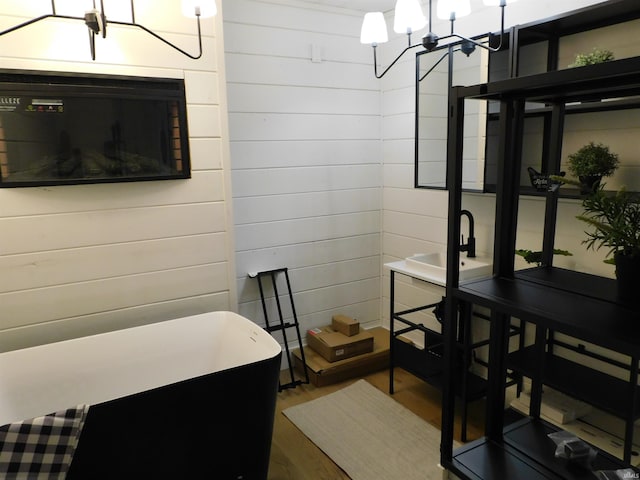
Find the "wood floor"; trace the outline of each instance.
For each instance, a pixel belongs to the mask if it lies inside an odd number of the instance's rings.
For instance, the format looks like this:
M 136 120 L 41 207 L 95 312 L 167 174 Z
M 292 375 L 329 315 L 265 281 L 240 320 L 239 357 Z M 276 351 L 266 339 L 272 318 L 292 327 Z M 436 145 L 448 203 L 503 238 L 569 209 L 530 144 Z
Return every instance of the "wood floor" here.
M 310 384 L 283 391 L 278 394 L 268 480 L 350 480 L 348 476 L 328 457 L 310 441 L 282 414 L 282 410 L 294 405 L 311 400 L 336 391 L 358 380 L 357 378 L 340 383 L 323 387 L 316 387 Z M 427 384 L 401 369 L 395 369 L 395 393 L 391 397 L 431 424 L 439 428 L 441 423 L 441 393 Z M 470 404 L 467 437 L 468 441 L 478 438 L 481 434 L 484 420 L 484 402 L 481 400 Z M 361 377 L 388 395 L 388 369 Z M 457 417 L 455 436 L 460 441 L 460 425 Z M 287 378 L 284 383 L 291 379 Z

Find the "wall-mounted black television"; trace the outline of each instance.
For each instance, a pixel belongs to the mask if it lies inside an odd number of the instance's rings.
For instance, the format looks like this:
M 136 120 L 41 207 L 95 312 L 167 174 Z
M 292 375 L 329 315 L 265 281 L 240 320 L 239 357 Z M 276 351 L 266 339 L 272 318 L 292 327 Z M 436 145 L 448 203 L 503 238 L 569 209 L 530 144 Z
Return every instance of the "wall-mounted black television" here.
M 190 178 L 190 165 L 185 88 L 183 79 L 173 79 L 0 70 L 0 187 L 14 187 L 176 179 Z

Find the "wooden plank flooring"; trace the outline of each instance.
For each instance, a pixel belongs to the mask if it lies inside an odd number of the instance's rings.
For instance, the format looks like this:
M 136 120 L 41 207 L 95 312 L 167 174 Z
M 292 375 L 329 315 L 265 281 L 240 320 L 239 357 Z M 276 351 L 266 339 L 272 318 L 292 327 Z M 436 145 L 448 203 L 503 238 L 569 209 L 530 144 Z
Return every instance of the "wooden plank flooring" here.
M 336 391 L 358 380 L 358 378 L 323 387 L 316 387 L 310 384 L 283 391 L 278 394 L 268 480 L 350 480 L 348 476 L 328 457 L 310 441 L 282 414 L 282 410 L 294 405 L 311 400 Z M 391 397 L 431 424 L 439 428 L 441 423 L 441 393 L 421 380 L 401 369 L 395 369 L 395 393 Z M 467 437 L 468 441 L 478 438 L 482 434 L 484 413 L 484 400 L 470 404 Z M 388 395 L 388 369 L 364 376 L 367 381 Z M 455 437 L 460 441 L 460 424 L 457 416 Z M 289 382 L 288 376 L 283 382 Z

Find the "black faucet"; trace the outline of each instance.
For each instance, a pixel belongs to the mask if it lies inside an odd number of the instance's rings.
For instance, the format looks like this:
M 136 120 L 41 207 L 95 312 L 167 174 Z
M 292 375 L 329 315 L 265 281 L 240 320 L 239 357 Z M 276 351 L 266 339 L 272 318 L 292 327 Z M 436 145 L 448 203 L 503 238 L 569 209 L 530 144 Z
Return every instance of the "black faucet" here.
M 461 235 L 461 239 L 460 252 L 467 252 L 467 257 L 472 258 L 476 256 L 475 251 L 475 243 L 476 241 L 474 235 L 474 220 L 472 215 L 470 211 L 466 210 L 461 210 L 460 215 L 463 216 L 467 216 L 469 224 L 469 230 L 468 239 L 466 245 L 464 242 L 464 235 Z

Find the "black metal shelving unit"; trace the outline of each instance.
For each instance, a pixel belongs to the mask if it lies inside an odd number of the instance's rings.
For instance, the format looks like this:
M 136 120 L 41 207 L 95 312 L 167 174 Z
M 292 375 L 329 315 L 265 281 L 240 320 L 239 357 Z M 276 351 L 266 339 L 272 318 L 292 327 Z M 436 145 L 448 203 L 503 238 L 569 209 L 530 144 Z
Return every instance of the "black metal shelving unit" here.
M 441 460 L 444 467 L 463 479 L 523 478 L 568 479 L 594 478 L 589 470 L 571 468 L 565 461 L 554 458 L 555 445 L 546 435 L 555 428 L 540 419 L 542 384 L 548 384 L 617 415 L 626 421 L 624 460 L 619 459 L 600 451 L 593 465 L 593 470 L 626 468 L 630 457 L 633 422 L 640 414 L 638 379 L 638 365 L 640 354 L 640 305 L 617 301 L 614 280 L 553 267 L 553 251 L 558 203 L 558 191 L 546 193 L 542 267 L 515 272 L 514 268 L 525 101 L 545 103 L 551 108 L 551 139 L 548 152 L 550 171 L 557 172 L 560 164 L 563 119 L 567 102 L 638 96 L 640 92 L 640 58 L 631 58 L 597 65 L 544 73 L 467 87 L 453 87 L 450 102 L 451 117 L 448 140 L 448 177 L 450 181 L 448 239 L 459 239 L 462 186 L 462 149 L 465 102 L 472 100 L 500 102 L 500 141 L 496 195 L 493 278 L 459 283 L 458 265 L 460 253 L 457 241 L 449 242 L 447 265 L 446 316 L 456 315 L 461 302 L 487 307 L 491 314 L 485 436 L 453 451 L 453 427 L 455 404 L 455 384 L 451 380 L 444 385 Z M 628 379 L 618 379 L 555 355 L 548 343 L 554 331 L 618 352 L 628 358 Z M 521 368 L 532 381 L 530 417 L 504 428 L 504 416 L 506 373 L 511 366 Z M 534 345 L 511 354 L 508 350 L 509 327 L 512 316 L 536 327 Z M 445 372 L 456 372 L 457 321 L 443 325 Z M 613 402 L 604 390 L 610 388 L 620 396 Z
M 595 29 L 606 27 L 640 19 L 640 4 L 635 0 L 610 0 L 601 3 L 561 14 L 538 21 L 512 27 L 508 34 L 508 41 L 502 42 L 500 51 L 491 55 L 489 61 L 489 82 L 522 76 L 522 64 L 526 62 L 528 73 L 542 73 L 567 67 L 559 64 L 561 38 Z M 548 157 L 547 153 L 553 140 L 552 107 L 548 105 L 526 105 L 525 123 L 541 121 L 542 153 L 540 164 L 537 168 L 543 175 L 549 172 Z M 564 115 L 581 115 L 589 113 L 631 109 L 640 109 L 640 98 L 629 97 L 624 99 L 604 102 L 580 102 L 565 106 Z M 495 193 L 494 169 L 486 166 L 484 191 Z M 487 131 L 491 132 L 499 122 L 499 113 L 492 110 L 491 105 L 487 117 Z M 534 68 L 530 59 L 531 52 L 523 49 L 534 47 L 540 51 L 541 59 L 539 66 Z M 521 194 L 536 196 L 545 196 L 531 185 L 521 185 Z M 565 198 L 578 198 L 578 192 L 573 189 L 567 188 L 561 190 L 561 196 Z M 486 155 L 490 155 L 495 146 L 495 137 L 487 135 Z

